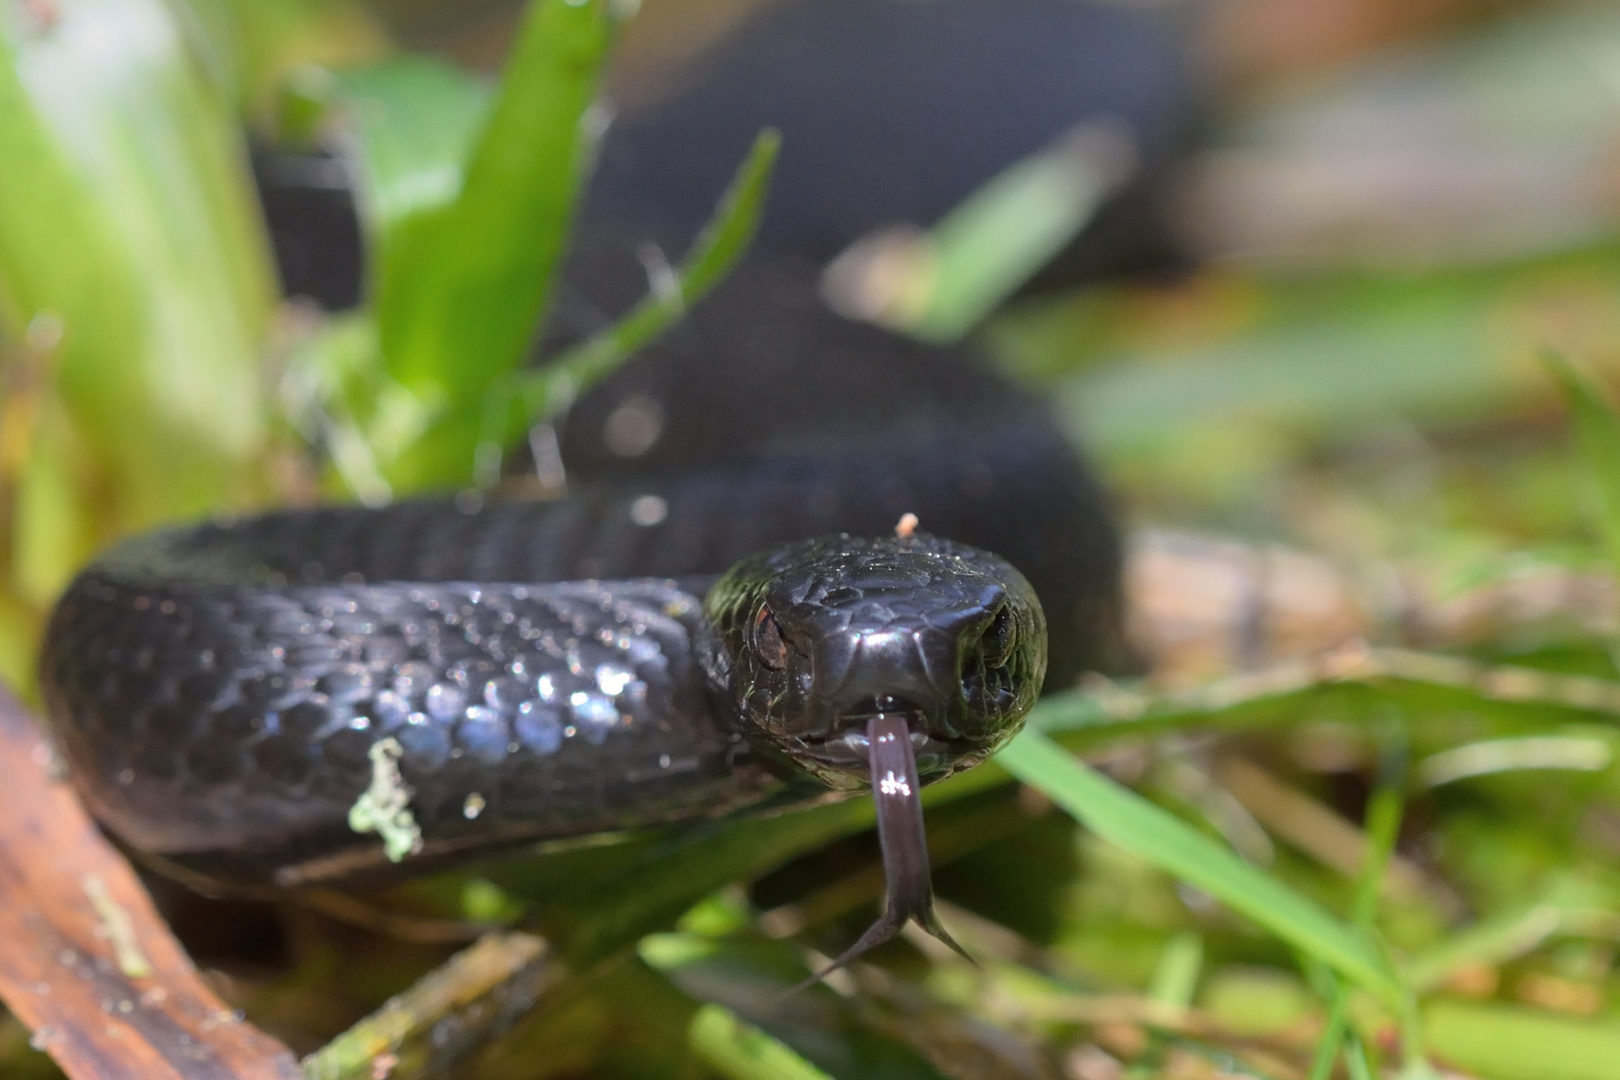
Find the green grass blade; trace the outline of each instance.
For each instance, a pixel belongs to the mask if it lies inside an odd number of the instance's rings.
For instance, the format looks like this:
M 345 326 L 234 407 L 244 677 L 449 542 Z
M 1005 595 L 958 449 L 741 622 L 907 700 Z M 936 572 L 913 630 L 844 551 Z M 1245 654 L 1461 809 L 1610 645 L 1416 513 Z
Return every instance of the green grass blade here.
M 1401 989 L 1386 964 L 1364 936 L 1277 881 L 1250 866 L 1165 811 L 1080 762 L 1043 735 L 1026 730 L 995 759 L 1017 778 L 1041 791 L 1101 837 L 1211 895 L 1393 1005 L 1401 1001 Z
M 1130 167 L 1128 137 L 1109 126 L 1080 130 L 1057 146 L 1016 163 L 979 189 L 937 224 L 928 235 L 927 287 L 922 290 L 914 316 L 902 328 L 917 337 L 930 342 L 953 342 L 969 332 L 1068 243 L 1084 227 Z
M 1559 384 L 1570 406 L 1582 457 L 1595 481 L 1600 500 L 1603 529 L 1612 565 L 1620 575 L 1620 419 L 1610 398 L 1590 375 L 1562 355 L 1550 352 L 1543 358 L 1547 369 Z
M 1354 712 L 1379 701 L 1397 705 L 1415 714 L 1466 710 L 1502 724 L 1503 735 L 1525 730 L 1541 733 L 1558 722 L 1589 722 L 1613 726 L 1620 717 L 1620 682 L 1516 666 L 1491 666 L 1456 656 L 1377 647 L 1359 656 L 1356 652 L 1333 654 L 1309 664 L 1292 663 L 1234 675 L 1183 690 L 1157 694 L 1117 684 L 1101 692 L 1061 692 L 1043 699 L 1031 713 L 1027 725 L 1074 748 L 1096 746 L 1124 737 L 1146 738 L 1196 726 L 1204 730 L 1239 730 L 1295 723 L 1303 713 L 1342 709 Z M 1596 769 L 1599 749 L 1594 743 L 1562 741 L 1496 748 L 1483 764 Z
M 1308 1080 L 1330 1080 L 1346 1034 L 1348 1017 L 1348 996 L 1341 982 L 1329 975 L 1332 987 L 1330 1008 L 1323 1036 L 1319 1040 L 1312 1062 Z
M 1566 918 L 1566 910 L 1557 903 L 1541 900 L 1493 916 L 1451 934 L 1440 943 L 1413 956 L 1406 966 L 1407 981 L 1419 993 L 1436 989 L 1460 969 L 1473 964 L 1501 964 L 1528 953 L 1559 931 Z
M 433 213 L 420 215 L 392 241 L 394 249 L 378 287 L 378 320 L 383 353 L 390 376 L 428 403 L 455 413 L 480 409 L 487 388 L 519 367 L 531 342 L 566 240 L 575 201 L 588 167 L 592 140 L 588 111 L 596 96 L 600 71 L 616 21 L 606 3 L 538 0 L 530 7 L 487 120 L 473 147 L 456 201 Z M 465 482 L 470 463 L 443 462 L 440 475 L 415 478 L 420 481 Z
M 576 393 L 613 370 L 622 361 L 665 331 L 724 277 L 750 246 L 765 209 L 771 177 L 780 147 L 780 136 L 775 130 L 762 130 L 721 198 L 716 211 L 676 270 L 674 287 L 664 292 L 652 292 L 609 329 L 561 355 L 539 372 L 524 378 L 520 386 L 526 412 L 523 423 L 553 415 Z M 509 438 L 520 432 L 507 432 Z
M 1152 1000 L 1175 1010 L 1184 1011 L 1192 1004 L 1204 962 L 1204 946 L 1202 937 L 1194 931 L 1184 931 L 1173 936 L 1166 945 L 1158 961 L 1148 995 Z
M 1359 930 L 1370 933 L 1373 927 L 1382 886 L 1397 841 L 1404 805 L 1405 746 L 1403 741 L 1395 747 L 1386 748 L 1386 773 L 1369 801 L 1365 826 L 1368 837 L 1368 854 L 1357 880 L 1352 915 L 1353 923 Z M 1348 1025 L 1349 994 L 1343 982 L 1330 971 L 1323 970 L 1320 981 L 1326 983 L 1330 1009 L 1325 1031 L 1318 1043 L 1310 1075 L 1311 1080 L 1328 1080 L 1342 1047 L 1350 1069 L 1366 1071 L 1365 1052 Z M 1415 1039 L 1409 1038 L 1406 1049 L 1409 1057 L 1413 1055 Z M 1408 1016 L 1409 1036 L 1415 1032 Z
M 761 218 L 779 143 L 775 132 L 762 132 L 679 269 L 672 290 L 649 296 L 613 327 L 534 373 L 517 373 L 541 313 L 585 165 L 587 111 L 613 19 L 597 8 L 543 0 L 535 7 L 502 89 L 492 104 L 474 81 L 436 62 L 404 58 L 338 76 L 360 182 L 360 201 L 379 276 L 375 309 L 380 344 L 372 362 L 346 365 L 342 378 L 326 380 L 319 408 L 341 418 L 367 451 L 338 462 L 344 485 L 371 502 L 411 488 L 483 482 L 497 471 L 500 452 L 538 416 L 548 415 L 673 323 L 724 276 L 747 249 Z

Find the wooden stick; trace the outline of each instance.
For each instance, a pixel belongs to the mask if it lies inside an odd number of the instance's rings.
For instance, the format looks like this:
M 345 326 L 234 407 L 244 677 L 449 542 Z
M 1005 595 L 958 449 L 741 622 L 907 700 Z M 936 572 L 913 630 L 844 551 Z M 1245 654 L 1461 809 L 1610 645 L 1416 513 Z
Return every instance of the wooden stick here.
M 291 1080 L 303 1076 L 292 1054 L 278 1042 L 241 1019 L 210 990 L 165 925 L 131 867 L 95 828 L 68 785 L 53 775 L 54 758 L 34 718 L 5 687 L 0 687 L 0 882 L 0 999 L 33 1034 L 32 1043 L 48 1053 L 72 1080 Z

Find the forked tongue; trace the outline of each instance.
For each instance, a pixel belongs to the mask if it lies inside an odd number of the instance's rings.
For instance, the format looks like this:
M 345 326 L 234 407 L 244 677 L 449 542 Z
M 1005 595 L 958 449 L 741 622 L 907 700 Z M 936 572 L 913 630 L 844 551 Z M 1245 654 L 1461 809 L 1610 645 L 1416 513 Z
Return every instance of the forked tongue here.
M 934 901 L 917 769 L 909 731 L 904 715 L 880 714 L 870 719 L 867 729 L 872 790 L 876 804 L 878 832 L 886 878 L 885 911 L 858 940 L 827 967 L 794 988 L 795 992 L 819 981 L 874 948 L 895 938 L 909 920 L 915 920 L 924 930 L 972 963 L 972 957 L 942 928 L 934 909 Z

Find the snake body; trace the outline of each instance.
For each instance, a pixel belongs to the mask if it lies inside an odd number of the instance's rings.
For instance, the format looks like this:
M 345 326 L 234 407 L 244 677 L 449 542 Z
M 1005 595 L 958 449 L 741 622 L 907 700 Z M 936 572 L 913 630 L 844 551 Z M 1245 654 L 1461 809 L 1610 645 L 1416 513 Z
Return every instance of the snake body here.
M 1086 554 L 1108 538 L 1089 479 L 1037 404 L 1004 390 L 1021 414 L 976 432 L 960 426 L 932 444 L 901 422 L 885 454 L 881 437 L 733 464 L 585 484 L 562 499 L 474 504 L 435 501 L 294 511 L 160 532 L 116 546 L 74 580 L 51 619 L 41 670 L 47 701 L 68 761 L 98 816 L 133 847 L 219 881 L 289 885 L 351 880 L 388 867 L 383 843 L 352 827 L 349 814 L 376 777 L 378 744 L 391 739 L 420 841 L 411 868 L 529 840 L 623 830 L 817 796 L 837 778 L 808 761 L 761 750 L 738 704 L 715 690 L 710 648 L 717 573 L 759 551 L 816 534 L 882 535 L 906 511 L 953 538 L 1001 540 L 1052 612 L 1051 663 L 1066 678 L 1088 655 L 1114 601 L 1107 565 L 1073 604 Z M 864 540 L 842 539 L 848 560 L 817 586 L 822 595 L 908 620 L 908 635 L 935 615 L 993 606 L 932 566 L 896 570 Z M 941 776 L 984 755 L 975 747 L 919 760 L 925 779 Z M 1025 575 L 965 544 L 953 557 L 994 566 L 994 579 L 1022 590 Z M 921 657 L 907 657 L 887 693 L 916 703 Z M 806 649 L 850 631 L 806 629 Z M 1025 709 L 1042 674 L 1023 673 Z M 1081 523 L 1080 534 L 1060 535 L 1066 519 Z
M 926 346 L 832 316 L 816 299 L 820 253 L 772 245 L 769 220 L 761 247 L 672 333 L 578 403 L 555 433 L 569 483 L 563 496 L 524 501 L 451 500 L 292 511 L 166 530 L 116 546 L 78 575 L 51 616 L 42 661 L 42 685 L 59 744 L 87 802 L 113 834 L 166 867 L 226 887 L 340 884 L 454 862 L 502 847 L 772 808 L 872 787 L 890 882 L 888 910 L 852 953 L 891 936 L 909 916 L 948 941 L 934 918 L 916 787 L 982 760 L 1015 731 L 1042 684 L 1060 685 L 1119 656 L 1119 548 L 1106 501 L 1045 405 L 984 370 L 963 350 Z M 547 333 L 554 342 L 592 332 L 645 289 L 644 241 L 677 242 L 689 213 L 625 199 L 624 148 L 610 141 Z M 902 514 L 916 514 L 930 535 L 892 536 Z M 630 119 L 633 146 L 657 147 L 658 125 L 639 131 Z

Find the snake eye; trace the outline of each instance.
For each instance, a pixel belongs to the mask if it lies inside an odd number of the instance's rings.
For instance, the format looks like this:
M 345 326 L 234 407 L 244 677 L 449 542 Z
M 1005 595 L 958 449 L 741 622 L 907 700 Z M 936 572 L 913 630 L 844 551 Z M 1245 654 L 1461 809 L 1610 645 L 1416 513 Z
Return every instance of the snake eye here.
M 982 635 L 979 644 L 979 650 L 987 669 L 997 669 L 1005 667 L 1017 644 L 1016 626 L 1009 607 L 1002 604 Z
M 787 654 L 787 646 L 779 623 L 768 607 L 762 607 L 755 621 L 753 635 L 754 650 L 762 663 L 768 668 L 780 671 L 785 665 Z

